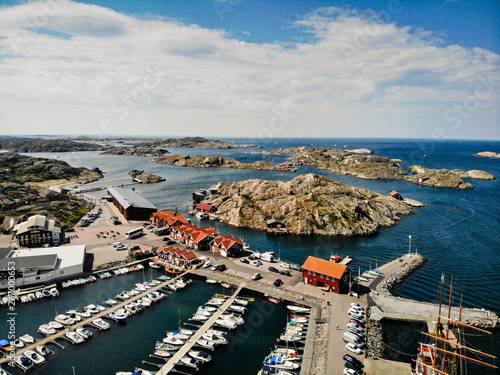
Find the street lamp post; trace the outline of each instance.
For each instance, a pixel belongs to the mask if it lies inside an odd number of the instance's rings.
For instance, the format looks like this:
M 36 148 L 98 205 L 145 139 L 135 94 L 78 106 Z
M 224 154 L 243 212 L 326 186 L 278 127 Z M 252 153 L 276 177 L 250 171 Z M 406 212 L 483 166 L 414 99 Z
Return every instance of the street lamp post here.
M 411 238 L 412 238 L 410 234 L 409 236 L 409 253 L 408 253 L 410 256 L 411 252 Z

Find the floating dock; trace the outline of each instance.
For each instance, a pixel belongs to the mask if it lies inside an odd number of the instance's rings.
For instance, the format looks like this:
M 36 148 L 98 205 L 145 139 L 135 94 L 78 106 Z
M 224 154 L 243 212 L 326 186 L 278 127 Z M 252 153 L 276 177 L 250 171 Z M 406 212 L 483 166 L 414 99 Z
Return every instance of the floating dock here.
M 236 297 L 240 292 L 246 283 L 241 283 L 235 293 L 229 298 L 226 301 L 199 329 L 193 335 L 170 359 L 160 370 L 156 375 L 165 375 L 169 373 L 174 367 L 188 352 L 196 343 L 202 336 L 205 332 L 213 326 L 215 322 L 228 308 L 234 301 Z

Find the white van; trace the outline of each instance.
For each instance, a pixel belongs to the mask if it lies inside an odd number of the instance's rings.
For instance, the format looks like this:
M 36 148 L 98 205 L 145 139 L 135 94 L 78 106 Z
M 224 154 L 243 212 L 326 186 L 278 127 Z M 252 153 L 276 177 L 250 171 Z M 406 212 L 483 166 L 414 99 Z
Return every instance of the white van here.
M 257 280 L 261 278 L 262 277 L 260 273 L 255 273 L 252 277 L 253 280 Z
M 111 245 L 116 248 L 117 247 L 123 246 L 124 245 L 120 242 L 115 242 Z
M 351 332 L 344 332 L 343 337 L 344 342 L 349 343 L 351 343 L 358 346 L 359 347 L 363 347 L 364 345 L 363 340 L 358 336 Z

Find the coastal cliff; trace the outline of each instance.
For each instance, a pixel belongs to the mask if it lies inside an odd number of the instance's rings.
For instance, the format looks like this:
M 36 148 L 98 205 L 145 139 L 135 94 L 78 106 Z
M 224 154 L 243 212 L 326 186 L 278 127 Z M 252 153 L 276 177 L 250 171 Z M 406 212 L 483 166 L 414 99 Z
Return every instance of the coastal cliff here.
M 347 186 L 315 174 L 300 175 L 289 182 L 254 179 L 236 182 L 230 184 L 220 183 L 211 188 L 217 189 L 218 194 L 208 196 L 207 202 L 218 207 L 218 214 L 223 221 L 233 226 L 267 230 L 266 220 L 274 219 L 284 224 L 288 233 L 303 235 L 315 234 L 337 236 L 371 235 L 377 232 L 381 226 L 392 226 L 400 219 L 398 215 L 409 214 L 414 212 L 410 206 L 398 200 L 365 189 Z
M 483 151 L 485 152 L 481 152 L 474 154 L 474 156 L 481 157 L 486 157 L 498 159 L 500 158 L 500 153 L 493 152 L 489 151 Z
M 52 139 L 30 138 L 0 137 L 0 149 L 21 153 L 48 152 L 65 152 L 88 151 L 95 151 L 104 150 L 107 148 L 98 144 L 83 142 L 76 142 L 69 139 Z
M 217 156 L 205 156 L 199 155 L 191 158 L 189 155 L 166 155 L 153 159 L 152 162 L 172 165 L 186 167 L 209 168 L 215 167 L 222 168 L 250 169 L 263 170 L 281 170 L 283 169 L 268 162 L 262 161 L 258 161 L 250 163 L 243 163 L 231 158 L 224 158 Z

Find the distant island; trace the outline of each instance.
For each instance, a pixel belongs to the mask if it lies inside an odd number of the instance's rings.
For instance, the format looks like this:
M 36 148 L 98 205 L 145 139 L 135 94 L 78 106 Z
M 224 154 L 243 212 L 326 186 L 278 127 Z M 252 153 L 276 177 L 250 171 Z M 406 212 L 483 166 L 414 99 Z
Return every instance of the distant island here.
M 100 154 L 105 155 L 129 155 L 145 157 L 156 157 L 161 156 L 169 152 L 166 150 L 160 148 L 142 147 L 110 147 Z
M 75 168 L 63 161 L 54 159 L 36 158 L 15 153 L 0 153 L 0 222 L 1 230 L 9 229 L 10 218 L 17 222 L 24 216 L 40 214 L 56 218 L 58 225 L 63 226 L 74 226 L 83 215 L 91 209 L 90 204 L 84 200 L 64 192 L 60 193 L 46 188 L 54 182 L 62 183 L 71 181 L 80 182 L 86 182 L 95 181 L 103 176 L 96 167 L 93 171 L 83 168 Z
M 276 153 L 287 154 L 294 154 L 290 159 L 295 165 L 309 165 L 339 173 L 353 175 L 359 178 L 372 179 L 403 180 L 427 186 L 460 189 L 473 189 L 473 185 L 463 180 L 472 178 L 477 179 L 496 179 L 493 175 L 484 171 L 475 170 L 466 172 L 456 169 L 452 170 L 444 169 L 431 169 L 420 166 L 412 166 L 407 170 L 400 164 L 402 160 L 376 155 L 365 155 L 359 154 L 360 150 L 354 150 L 350 151 L 326 147 L 315 147 L 304 146 L 277 150 Z M 371 151 L 362 148 L 362 151 Z
M 72 141 L 71 139 L 53 139 L 31 138 L 0 137 L 0 149 L 7 150 L 12 152 L 23 153 L 48 152 L 65 152 L 88 151 L 96 151 L 105 150 L 107 147 L 101 145 L 90 143 Z
M 149 173 L 142 170 L 132 169 L 134 170 L 129 171 L 129 175 L 131 175 L 134 180 L 141 183 L 155 183 L 163 181 L 166 179 L 160 176 Z
M 245 144 L 241 145 L 233 142 L 228 141 L 224 141 L 209 139 L 201 137 L 185 137 L 181 138 L 157 139 L 152 141 L 146 142 L 140 142 L 135 146 L 146 147 L 178 148 L 193 148 L 216 149 L 225 149 L 248 148 L 262 148 L 252 144 Z
M 483 151 L 485 152 L 480 152 L 473 155 L 479 157 L 483 157 L 496 158 L 494 159 L 500 158 L 500 153 L 493 152 L 489 151 Z
M 204 156 L 200 155 L 193 157 L 186 155 L 166 155 L 153 159 L 152 162 L 184 167 L 211 168 L 217 167 L 223 168 L 247 169 L 285 171 L 282 167 L 277 166 L 265 161 L 257 161 L 250 163 L 243 163 L 231 158 L 225 158 L 217 156 Z
M 209 195 L 205 202 L 217 206 L 217 213 L 224 222 L 237 227 L 265 230 L 278 223 L 284 226 L 284 232 L 300 235 L 309 235 L 313 234 L 335 236 L 375 235 L 381 226 L 392 226 L 400 219 L 398 215 L 404 215 L 414 213 L 413 209 L 402 201 L 364 189 L 345 185 L 315 174 L 299 175 L 289 182 L 254 179 L 235 182 L 231 184 L 220 183 L 207 189 L 218 193 Z

